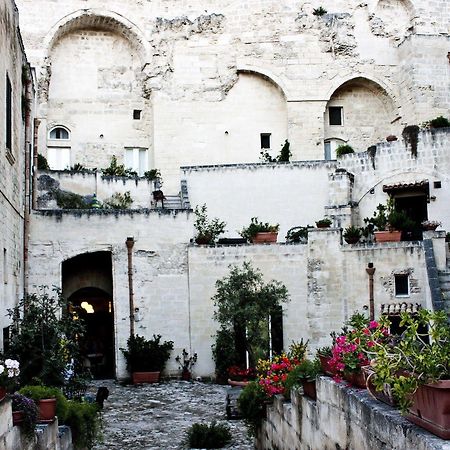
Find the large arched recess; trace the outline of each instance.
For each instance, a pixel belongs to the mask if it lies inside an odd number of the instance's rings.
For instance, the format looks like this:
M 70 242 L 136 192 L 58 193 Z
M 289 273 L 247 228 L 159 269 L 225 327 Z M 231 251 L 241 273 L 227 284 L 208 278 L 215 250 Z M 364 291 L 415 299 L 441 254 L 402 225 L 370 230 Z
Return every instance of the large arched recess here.
M 86 325 L 86 334 L 82 344 L 82 351 L 86 367 L 90 368 L 93 376 L 97 378 L 112 378 L 115 374 L 115 346 L 112 268 L 111 252 L 100 251 L 78 255 L 63 262 L 62 267 L 62 286 L 63 296 L 73 304 L 81 307 L 80 314 Z
M 393 95 L 388 93 L 387 89 L 371 79 L 363 77 L 354 77 L 339 85 L 330 95 L 324 113 L 324 141 L 334 138 L 343 140 L 353 147 L 355 151 L 365 151 L 370 146 L 385 139 L 389 135 L 398 133 L 399 110 L 395 104 Z

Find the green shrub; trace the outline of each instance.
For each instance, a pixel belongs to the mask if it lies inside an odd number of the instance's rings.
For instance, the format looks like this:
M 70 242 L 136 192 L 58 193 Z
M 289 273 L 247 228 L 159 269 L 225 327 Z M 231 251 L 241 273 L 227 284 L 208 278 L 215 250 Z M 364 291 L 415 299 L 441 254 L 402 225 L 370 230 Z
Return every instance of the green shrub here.
M 58 190 L 53 191 L 58 207 L 65 209 L 86 209 L 90 208 L 90 204 L 86 202 L 82 196 L 78 194 L 57 189 Z
M 250 436 L 254 436 L 261 425 L 262 421 L 265 416 L 266 410 L 266 403 L 270 400 L 263 388 L 256 382 L 249 382 L 242 391 L 238 399 L 238 406 L 245 423 L 248 428 L 248 433 Z
M 94 403 L 81 402 L 72 400 L 67 402 L 68 403 L 67 414 L 63 424 L 70 426 L 72 434 L 75 449 L 92 449 L 95 444 L 99 439 L 101 435 L 101 422 L 98 405 Z
M 215 363 L 215 367 L 217 382 L 222 383 L 226 383 L 228 378 L 228 368 L 234 366 L 241 364 L 241 359 L 239 353 L 236 348 L 235 341 L 236 343 L 236 337 L 234 332 L 230 330 L 221 328 L 217 331 L 215 343 L 212 346 L 212 352 Z
M 103 175 L 106 176 L 132 177 L 136 177 L 137 176 L 137 172 L 125 168 L 124 164 L 117 164 L 117 159 L 115 155 L 113 155 L 110 164 L 110 166 L 101 170 Z
M 279 228 L 279 224 L 273 225 L 259 221 L 257 217 L 253 217 L 249 226 L 243 228 L 239 234 L 244 238 L 250 241 L 255 237 L 257 233 L 262 232 L 278 232 Z
M 288 230 L 288 231 L 285 238 L 286 242 L 295 243 L 307 243 L 308 239 L 308 229 L 313 227 L 309 225 L 305 226 L 300 226 L 294 227 Z
M 161 178 L 161 174 L 159 169 L 152 169 L 148 171 L 146 171 L 143 175 L 143 177 L 151 181 L 152 180 L 154 180 L 158 178 Z
M 314 15 L 319 17 L 324 15 L 327 14 L 327 10 L 320 6 L 319 8 L 315 8 L 313 11 L 313 15 Z
M 438 116 L 438 117 L 434 119 L 429 122 L 431 127 L 434 128 L 441 128 L 450 127 L 450 121 L 446 118 L 442 116 Z
M 133 335 L 127 341 L 127 349 L 120 349 L 124 355 L 127 365 L 127 369 L 129 372 L 154 371 L 162 371 L 166 363 L 170 357 L 171 350 L 173 349 L 173 341 L 166 341 L 161 344 L 161 335 L 153 335 L 152 339 L 148 340 L 141 336 Z
M 349 145 L 341 145 L 337 147 L 336 152 L 336 157 L 339 158 L 346 154 L 350 154 L 355 153 L 353 148 Z
M 68 406 L 68 402 L 60 389 L 55 387 L 49 387 L 41 385 L 30 385 L 22 387 L 19 391 L 20 394 L 32 399 L 37 403 L 42 399 L 47 399 L 56 398 L 56 415 L 58 416 L 59 420 L 64 421 L 67 415 Z
M 187 442 L 190 448 L 201 449 L 215 449 L 222 448 L 230 442 L 232 437 L 229 427 L 227 425 L 217 424 L 214 420 L 210 425 L 197 423 L 191 426 L 187 431 Z
M 50 168 L 47 160 L 46 157 L 40 154 L 38 154 L 37 157 L 37 169 L 40 170 L 50 170 Z
M 285 395 L 289 393 L 293 387 L 301 385 L 303 381 L 314 381 L 317 375 L 321 372 L 320 362 L 316 359 L 312 361 L 310 360 L 304 360 L 298 365 L 294 367 L 292 371 L 288 375 L 285 384 Z
M 104 200 L 104 208 L 111 209 L 128 209 L 132 205 L 133 201 L 130 194 L 130 190 L 123 193 L 117 193 L 113 194 L 109 199 Z

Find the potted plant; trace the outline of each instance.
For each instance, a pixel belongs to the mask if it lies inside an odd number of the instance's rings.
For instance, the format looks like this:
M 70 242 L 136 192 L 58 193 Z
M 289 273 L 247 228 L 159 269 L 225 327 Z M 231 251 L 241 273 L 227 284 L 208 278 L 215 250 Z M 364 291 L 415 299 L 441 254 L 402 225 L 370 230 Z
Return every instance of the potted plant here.
M 424 220 L 426 221 L 422 221 L 421 223 L 423 230 L 432 231 L 436 230 L 440 225 L 441 227 L 441 222 L 437 221 L 429 220 Z
M 414 315 L 404 312 L 401 316 L 400 326 L 405 328 L 400 340 L 393 345 L 388 342 L 376 343 L 373 349 L 376 360 L 371 364 L 374 370 L 373 383 L 377 391 L 383 391 L 386 385 L 389 385 L 402 413 L 407 414 L 408 419 L 444 439 L 450 439 L 450 424 L 448 418 L 448 411 L 450 400 L 450 327 L 446 311 L 440 311 L 432 312 L 422 308 Z
M 18 381 L 18 377 L 20 373 L 19 362 L 15 360 L 11 359 L 7 359 L 4 361 L 0 362 L 0 401 L 4 399 L 7 393 L 12 391 L 16 385 Z
M 336 149 L 336 157 L 339 158 L 340 158 L 346 154 L 350 154 L 355 153 L 353 148 L 349 145 L 345 144 L 347 145 L 339 145 Z
M 166 341 L 161 343 L 161 335 L 153 335 L 152 339 L 148 340 L 141 336 L 133 335 L 127 341 L 127 349 L 120 348 L 127 362 L 127 369 L 132 375 L 133 383 L 154 383 L 159 382 L 160 375 L 170 357 L 170 353 L 173 348 L 173 341 Z
M 23 431 L 27 437 L 32 437 L 34 434 L 35 428 L 38 418 L 38 409 L 36 403 L 31 399 L 19 393 L 15 393 L 11 395 L 12 405 L 13 425 L 20 425 Z
M 333 355 L 332 354 L 332 347 L 330 346 L 323 346 L 318 349 L 316 353 L 320 363 L 322 372 L 327 375 L 333 376 L 334 374 L 329 366 L 329 362 L 331 359 Z
M 248 227 L 244 227 L 240 233 L 241 236 L 254 244 L 259 243 L 274 243 L 277 241 L 277 237 L 279 228 L 279 224 L 273 225 L 259 221 L 257 217 L 253 217 L 249 226 Z
M 176 355 L 175 361 L 178 363 L 179 367 L 182 371 L 181 378 L 186 381 L 190 381 L 192 377 L 192 367 L 196 364 L 198 356 L 195 352 L 191 357 L 188 352 L 183 348 L 181 357 L 180 355 Z
M 288 230 L 288 231 L 285 238 L 287 243 L 300 243 L 304 244 L 307 243 L 308 237 L 308 229 L 313 227 L 309 225 L 306 226 L 300 226 L 294 227 Z
M 317 228 L 328 228 L 331 226 L 332 222 L 329 218 L 326 218 L 319 220 L 315 222 Z
M 376 242 L 397 242 L 401 240 L 402 232 L 414 228 L 414 222 L 402 211 L 395 210 L 394 205 L 394 200 L 390 197 L 386 205 L 379 204 L 371 218 L 365 218 L 364 221 L 367 225 L 368 232 L 373 232 Z
M 200 245 L 214 244 L 218 236 L 224 232 L 225 230 L 226 223 L 216 218 L 209 220 L 207 214 L 207 208 L 205 204 L 201 207 L 196 206 L 194 211 L 196 218 L 194 224 L 197 233 L 195 238 L 195 242 Z
M 321 365 L 319 359 L 309 360 L 305 359 L 292 369 L 288 375 L 285 384 L 285 388 L 288 392 L 295 386 L 302 386 L 304 393 L 304 395 L 315 400 L 317 399 L 316 390 L 316 377 L 321 371 Z
M 64 420 L 67 410 L 67 400 L 60 389 L 54 387 L 50 387 L 39 385 L 31 385 L 29 386 L 25 386 L 19 390 L 19 393 L 32 399 L 37 404 L 39 412 L 38 418 L 40 423 L 52 423 L 55 419 L 56 414 L 60 420 Z
M 228 368 L 228 384 L 232 386 L 245 386 L 251 381 L 255 379 L 256 373 L 255 369 L 251 367 L 247 369 L 236 365 L 235 365 Z
M 353 244 L 357 243 L 360 239 L 362 235 L 361 229 L 357 227 L 352 226 L 348 226 L 344 231 L 343 236 L 345 241 L 349 244 Z

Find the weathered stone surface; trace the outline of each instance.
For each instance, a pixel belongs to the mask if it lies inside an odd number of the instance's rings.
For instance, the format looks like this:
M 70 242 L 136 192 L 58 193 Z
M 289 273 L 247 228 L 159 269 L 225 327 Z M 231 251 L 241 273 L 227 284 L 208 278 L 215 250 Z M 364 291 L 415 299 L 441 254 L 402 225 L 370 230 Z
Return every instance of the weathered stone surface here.
M 246 429 L 242 421 L 226 421 L 225 402 L 227 387 L 215 384 L 199 382 L 172 381 L 158 384 L 134 386 L 122 386 L 112 381 L 98 381 L 95 386 L 106 385 L 111 392 L 103 410 L 104 430 L 104 441 L 96 446 L 96 450 L 110 449 L 131 450 L 145 449 L 150 450 L 164 450 L 188 448 L 182 444 L 186 431 L 193 423 L 209 423 L 213 420 L 230 425 L 233 441 L 226 448 L 232 450 L 248 450 L 253 449 L 253 444 L 247 435 Z

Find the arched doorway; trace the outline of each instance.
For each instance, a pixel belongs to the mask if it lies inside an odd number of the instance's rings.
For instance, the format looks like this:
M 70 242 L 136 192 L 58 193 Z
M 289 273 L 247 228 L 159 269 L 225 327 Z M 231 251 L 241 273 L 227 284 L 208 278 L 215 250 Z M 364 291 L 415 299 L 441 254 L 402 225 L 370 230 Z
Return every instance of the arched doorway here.
M 115 376 L 115 363 L 114 314 L 112 284 L 112 265 L 110 252 L 97 252 L 93 253 L 82 254 L 63 262 L 62 269 L 62 277 L 63 295 L 73 304 L 80 307 L 80 314 L 86 325 L 86 332 L 82 347 L 85 364 L 90 370 L 94 378 L 110 378 Z

